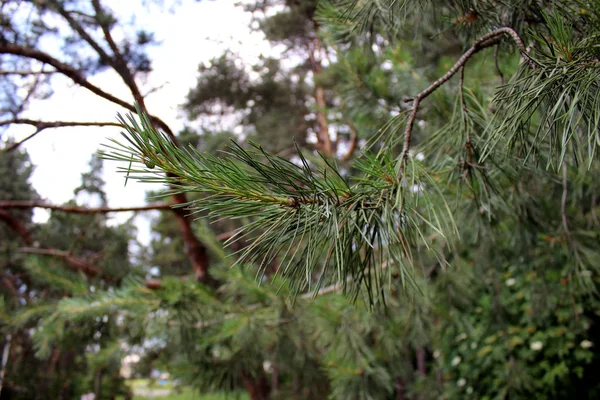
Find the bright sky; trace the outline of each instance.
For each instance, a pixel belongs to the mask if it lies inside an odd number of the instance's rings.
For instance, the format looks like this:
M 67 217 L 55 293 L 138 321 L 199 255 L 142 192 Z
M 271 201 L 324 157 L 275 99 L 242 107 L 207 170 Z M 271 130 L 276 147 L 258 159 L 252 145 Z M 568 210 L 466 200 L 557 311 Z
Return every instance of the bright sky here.
M 175 132 L 183 127 L 183 119 L 178 107 L 182 104 L 188 91 L 196 83 L 198 64 L 223 53 L 226 48 L 232 49 L 246 59 L 252 59 L 264 52 L 270 52 L 270 48 L 260 34 L 249 32 L 250 15 L 234 5 L 236 0 L 201 1 L 183 0 L 170 12 L 166 7 L 150 6 L 135 8 L 140 2 L 108 0 L 104 3 L 125 18 L 121 21 L 129 21 L 133 15 L 136 24 L 154 33 L 159 45 L 150 49 L 150 57 L 153 62 L 153 71 L 142 85 L 142 92 L 164 85 L 161 89 L 151 94 L 146 100 L 149 111 L 163 119 Z M 31 180 L 33 185 L 43 198 L 52 203 L 63 203 L 73 197 L 73 189 L 80 184 L 80 174 L 88 169 L 88 164 L 92 154 L 103 144 L 109 144 L 107 137 L 118 137 L 120 129 L 112 127 L 98 128 L 75 127 L 45 130 L 24 145 L 36 168 Z M 117 106 L 94 95 L 85 89 L 73 85 L 68 79 L 57 77 L 53 84 L 54 94 L 49 100 L 34 101 L 24 117 L 48 121 L 115 121 L 116 112 L 125 112 Z M 158 187 L 129 181 L 124 188 L 124 177 L 116 172 L 117 164 L 105 162 L 104 178 L 107 183 L 106 189 L 111 207 L 135 206 L 145 204 L 145 191 Z M 105 72 L 89 78 L 91 82 L 108 92 L 130 101 L 131 97 L 115 73 Z M 137 216 L 138 237 L 142 243 L 148 243 L 150 236 L 148 219 Z M 32 127 L 14 127 L 7 132 L 19 141 L 32 132 Z M 35 219 L 43 222 L 48 216 L 46 211 L 36 210 Z M 116 221 L 124 221 L 132 215 L 128 213 L 115 215 Z

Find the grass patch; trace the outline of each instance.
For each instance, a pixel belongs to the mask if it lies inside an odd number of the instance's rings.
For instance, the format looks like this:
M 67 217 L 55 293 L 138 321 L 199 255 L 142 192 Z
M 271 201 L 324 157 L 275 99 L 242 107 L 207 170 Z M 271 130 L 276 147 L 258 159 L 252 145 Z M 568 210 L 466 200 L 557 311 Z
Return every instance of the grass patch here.
M 180 388 L 179 393 L 175 391 L 176 388 L 171 382 L 163 385 L 159 385 L 148 379 L 132 379 L 127 381 L 127 385 L 135 392 L 146 392 L 152 390 L 162 391 L 167 390 L 174 391 L 168 395 L 160 396 L 134 395 L 133 399 L 136 400 L 218 400 L 248 400 L 249 398 L 246 393 L 230 393 L 200 394 L 190 388 Z

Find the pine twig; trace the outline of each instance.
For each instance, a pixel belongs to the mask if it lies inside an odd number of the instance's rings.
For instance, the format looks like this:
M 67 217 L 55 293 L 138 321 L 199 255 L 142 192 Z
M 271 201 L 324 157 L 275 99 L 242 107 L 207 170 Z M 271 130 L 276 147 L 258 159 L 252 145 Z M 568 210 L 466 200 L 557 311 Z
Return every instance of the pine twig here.
M 404 144 L 400 159 L 401 163 L 399 176 L 404 173 L 404 166 L 408 157 L 412 136 L 412 132 L 414 124 L 419 108 L 420 102 L 426 98 L 453 77 L 468 61 L 473 55 L 483 49 L 491 46 L 497 44 L 501 36 L 506 35 L 510 36 L 521 53 L 524 60 L 533 68 L 536 66 L 526 53 L 526 49 L 519 35 L 512 29 L 508 27 L 502 27 L 487 34 L 478 39 L 473 44 L 445 74 L 424 90 L 411 99 L 405 100 L 413 102 L 404 133 Z

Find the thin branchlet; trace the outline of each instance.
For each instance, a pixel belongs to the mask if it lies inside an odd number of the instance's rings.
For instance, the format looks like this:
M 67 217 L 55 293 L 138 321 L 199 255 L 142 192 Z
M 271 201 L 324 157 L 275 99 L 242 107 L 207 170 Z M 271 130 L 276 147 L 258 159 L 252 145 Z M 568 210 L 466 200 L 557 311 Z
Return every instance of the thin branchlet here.
M 523 59 L 528 63 L 530 67 L 535 68 L 535 64 L 528 56 L 523 42 L 517 33 L 512 29 L 508 27 L 502 27 L 487 34 L 476 40 L 473 44 L 445 74 L 424 90 L 411 99 L 405 101 L 412 101 L 412 107 L 409 114 L 404 134 L 404 142 L 400 160 L 401 163 L 399 173 L 400 178 L 403 174 L 406 161 L 408 157 L 412 138 L 412 133 L 414 124 L 421 101 L 439 88 L 455 75 L 468 61 L 474 54 L 485 48 L 498 44 L 502 36 L 506 35 L 512 38 L 516 46 L 521 53 Z

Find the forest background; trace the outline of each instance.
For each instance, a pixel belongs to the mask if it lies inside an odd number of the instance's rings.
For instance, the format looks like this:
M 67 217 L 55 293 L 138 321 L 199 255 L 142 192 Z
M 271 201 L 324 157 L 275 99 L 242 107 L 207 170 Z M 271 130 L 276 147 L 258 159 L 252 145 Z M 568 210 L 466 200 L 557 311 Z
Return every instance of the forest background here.
M 151 48 L 160 45 L 144 24 L 113 12 L 108 1 L 2 1 L 0 55 L 2 149 L 0 155 L 2 397 L 75 399 L 92 390 L 98 399 L 131 395 L 119 372 L 125 355 L 139 353 L 138 375 L 159 367 L 200 392 L 246 392 L 251 399 L 326 398 L 594 398 L 599 391 L 595 375 L 598 322 L 598 172 L 599 114 L 597 39 L 600 31 L 600 4 L 593 1 L 470 2 L 330 1 L 246 1 L 220 16 L 207 14 L 217 3 L 199 2 L 215 30 L 231 17 L 247 26 L 262 54 L 251 58 L 245 41 L 200 64 L 195 75 L 170 68 L 180 55 L 202 54 L 203 40 L 187 36 L 168 57 L 153 59 Z M 94 155 L 70 198 L 49 203 L 30 182 L 33 167 L 25 148 L 69 128 L 74 136 L 104 135 L 108 125 L 127 133 L 104 141 L 103 156 Z M 102 109 L 86 104 L 67 120 L 57 119 L 56 110 L 79 102 L 54 96 L 53 89 L 65 82 L 105 102 Z M 155 65 L 166 65 L 172 80 L 194 77 L 186 96 L 176 99 L 153 78 Z M 134 217 L 113 219 L 109 216 L 152 211 L 148 243 L 136 242 Z M 111 193 L 133 193 L 149 187 L 148 205 L 115 206 Z M 61 187 L 61 172 L 43 166 L 47 186 Z M 85 151 L 66 146 L 56 155 L 66 162 Z M 142 120 L 114 118 L 116 112 L 138 112 Z M 194 8 L 184 1 L 171 7 L 173 15 Z M 51 210 L 47 221 L 32 218 L 36 209 Z M 183 127 L 172 121 L 176 110 L 185 115 Z M 166 4 L 144 3 L 138 6 L 166 10 Z M 105 127 L 99 132 L 83 131 L 89 125 Z M 36 114 L 38 104 L 56 104 Z M 123 81 L 120 90 L 112 86 L 113 77 Z M 133 186 L 138 178 L 156 183 Z M 108 166 L 122 175 L 105 174 Z

